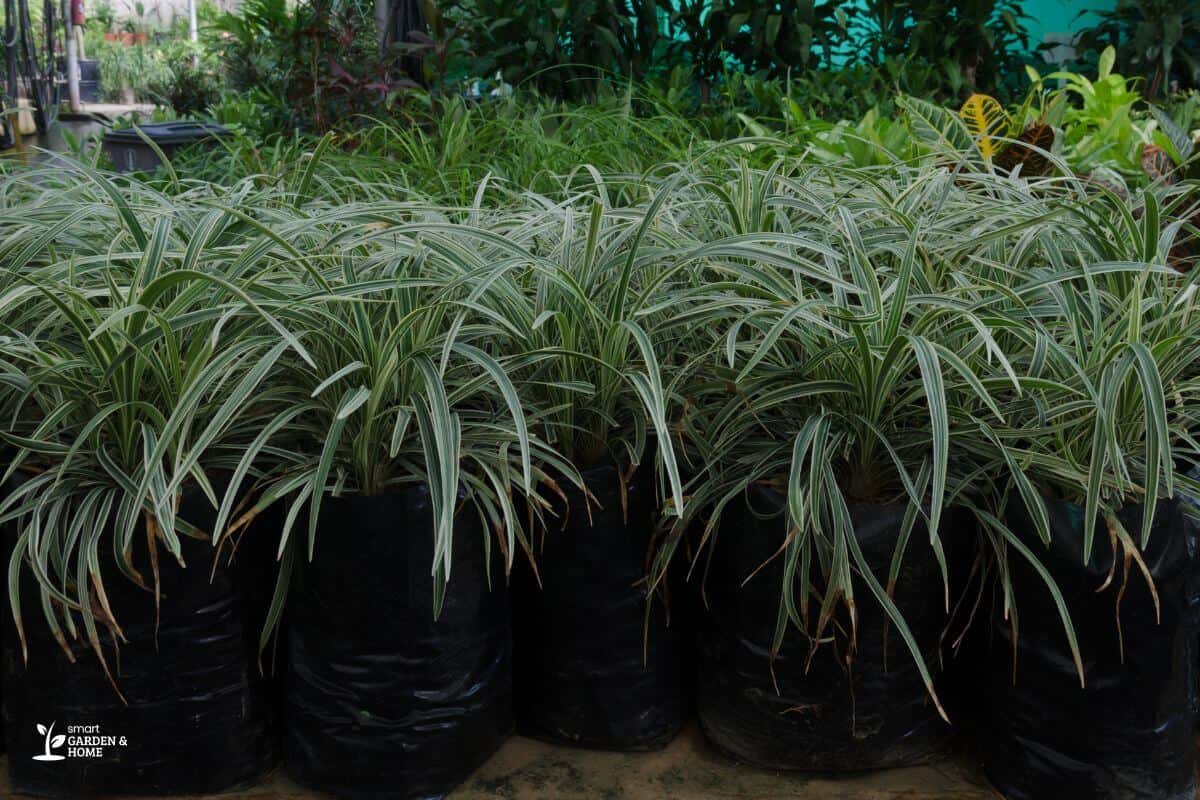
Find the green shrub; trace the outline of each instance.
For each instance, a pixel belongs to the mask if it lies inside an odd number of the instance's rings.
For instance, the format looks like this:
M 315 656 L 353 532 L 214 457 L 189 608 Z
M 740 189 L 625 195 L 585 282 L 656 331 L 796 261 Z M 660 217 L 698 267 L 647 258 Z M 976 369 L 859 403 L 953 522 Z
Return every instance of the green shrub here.
M 101 91 L 108 102 L 121 102 L 126 91 L 130 92 L 135 100 L 145 102 L 154 99 L 155 89 L 172 80 L 173 75 L 161 51 L 149 45 L 127 45 L 117 42 L 102 42 L 91 55 L 98 61 Z

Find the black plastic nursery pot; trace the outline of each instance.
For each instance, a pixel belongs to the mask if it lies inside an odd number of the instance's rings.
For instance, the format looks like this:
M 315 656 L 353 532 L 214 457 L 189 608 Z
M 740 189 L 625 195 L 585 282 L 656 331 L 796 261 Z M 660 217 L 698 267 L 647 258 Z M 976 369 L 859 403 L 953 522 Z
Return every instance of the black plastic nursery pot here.
M 100 101 L 100 73 L 98 61 L 94 59 L 78 59 L 78 71 L 80 98 L 84 103 L 94 103 Z M 65 74 L 65 65 L 61 69 Z
M 137 129 L 130 128 L 110 131 L 103 136 L 103 148 L 117 172 L 152 172 L 162 165 L 161 159 L 139 132 L 152 141 L 169 160 L 179 150 L 204 142 L 215 143 L 218 139 L 230 135 L 230 131 L 222 126 L 214 123 L 186 120 L 142 125 Z
M 680 624 L 671 621 L 662 598 L 654 598 L 647 628 L 647 575 L 655 518 L 652 470 L 642 467 L 626 483 L 623 504 L 620 472 L 608 464 L 584 470 L 581 477 L 594 498 L 590 511 L 582 491 L 565 481 L 559 482 L 567 499 L 553 498 L 555 516 L 547 516 L 547 529 L 534 532 L 533 546 L 540 584 L 527 564 L 514 571 L 514 618 L 517 720 L 521 733 L 542 739 L 604 749 L 645 750 L 666 746 L 682 728 L 688 707 L 683 689 Z
M 14 792 L 73 799 L 108 794 L 166 796 L 217 792 L 254 784 L 278 759 L 278 713 L 271 703 L 269 681 L 257 669 L 258 640 L 272 583 L 270 549 L 248 533 L 231 564 L 225 556 L 214 566 L 215 551 L 210 541 L 180 535 L 186 569 L 160 547 L 161 606 L 156 619 L 154 592 L 136 585 L 109 563 L 104 570 L 106 593 L 126 640 L 117 647 L 102 626 L 101 641 L 119 696 L 82 633 L 78 640 L 66 639 L 76 663 L 71 663 L 43 619 L 35 582 L 28 568 L 23 570 L 20 584 L 28 663 L 24 662 L 14 624 L 4 629 L 3 677 L 10 786 Z M 216 515 L 201 494 L 187 492 L 179 514 L 202 531 L 210 531 Z M 153 579 L 148 563 L 136 564 L 148 583 Z M 101 561 L 113 546 L 101 537 Z M 9 531 L 6 550 L 14 544 Z
M 1082 689 L 1056 607 L 1039 575 L 1016 554 L 1009 559 L 1017 614 L 1016 636 L 998 606 L 993 613 L 993 647 L 977 694 L 984 703 L 980 750 L 988 777 L 1008 800 L 1193 800 L 1196 793 L 1197 641 L 1200 589 L 1197 579 L 1197 530 L 1178 501 L 1161 501 L 1143 559 L 1156 585 L 1159 611 L 1138 565 L 1121 557 L 1106 589 L 1114 555 L 1106 524 L 1097 521 L 1092 560 L 1083 565 L 1083 508 L 1072 502 L 1048 500 L 1051 543 L 1043 547 L 1022 504 L 1011 516 L 1009 527 L 1028 544 L 1059 586 L 1072 618 L 1082 656 L 1085 683 Z M 1143 509 L 1133 506 L 1118 515 L 1131 536 L 1139 538 Z
M 460 508 L 454 525 L 451 570 L 440 615 L 435 618 L 433 606 L 433 515 L 429 490 L 421 486 L 385 495 L 326 498 L 322 504 L 313 560 L 298 565 L 289 594 L 287 626 L 289 657 L 285 685 L 285 765 L 297 781 L 342 798 L 373 800 L 439 797 L 452 790 L 498 749 L 513 729 L 512 706 L 511 613 L 504 569 L 495 546 L 488 553 L 479 517 L 468 503 Z
M 699 633 L 699 714 L 703 733 L 718 749 L 737 760 L 772 769 L 820 771 L 852 771 L 923 763 L 942 753 L 951 731 L 936 710 L 910 652 L 883 609 L 865 589 L 855 595 L 858 610 L 857 649 L 848 666 L 845 659 L 846 635 L 821 645 L 811 659 L 807 639 L 790 630 L 773 662 L 769 657 L 779 608 L 783 566 L 778 552 L 786 537 L 783 494 L 762 486 L 752 486 L 742 499 L 727 506 L 709 559 L 705 587 L 708 613 Z M 947 622 L 943 578 L 920 522 L 912 532 L 893 598 L 935 675 L 940 636 Z M 900 505 L 850 505 L 857 541 L 876 577 L 883 586 L 906 510 Z M 970 529 L 958 515 L 946 515 L 939 527 L 951 575 L 964 568 L 963 556 L 973 538 Z

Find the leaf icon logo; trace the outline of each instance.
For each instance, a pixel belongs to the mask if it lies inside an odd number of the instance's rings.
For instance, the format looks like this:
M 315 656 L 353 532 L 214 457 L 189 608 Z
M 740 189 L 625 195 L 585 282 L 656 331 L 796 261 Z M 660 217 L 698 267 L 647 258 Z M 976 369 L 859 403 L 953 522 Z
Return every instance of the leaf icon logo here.
M 53 730 L 56 723 L 52 723 L 48 728 L 39 722 L 36 726 L 37 732 L 44 737 L 44 752 L 39 755 L 33 756 L 33 760 L 42 761 L 58 761 L 65 760 L 65 756 L 55 754 L 51 752 L 52 749 L 60 747 L 65 743 L 66 739 L 65 735 L 60 734 L 56 736 L 52 735 Z

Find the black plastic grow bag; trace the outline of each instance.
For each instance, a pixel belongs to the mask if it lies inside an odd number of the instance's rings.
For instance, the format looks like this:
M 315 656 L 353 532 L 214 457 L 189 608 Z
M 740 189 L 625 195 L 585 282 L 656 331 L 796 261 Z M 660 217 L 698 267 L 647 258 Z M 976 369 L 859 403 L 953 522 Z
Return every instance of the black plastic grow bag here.
M 428 489 L 423 486 L 384 496 L 332 498 L 323 501 L 313 560 L 298 566 L 289 597 L 288 637 L 290 657 L 285 685 L 285 763 L 290 774 L 300 782 L 343 798 L 381 799 L 439 797 L 452 790 L 500 746 L 513 729 L 510 606 L 503 567 L 496 553 L 490 568 L 479 519 L 472 506 L 460 508 L 454 527 L 451 574 L 439 618 L 433 618 L 433 518 Z
M 766 768 L 820 771 L 848 771 L 921 763 L 941 753 L 951 728 L 939 717 L 912 657 L 883 610 L 864 587 L 855 594 L 858 611 L 857 650 L 848 668 L 844 659 L 846 635 L 821 645 L 809 664 L 809 642 L 796 630 L 789 631 L 772 665 L 770 651 L 779 607 L 783 562 L 776 554 L 786 537 L 782 494 L 754 485 L 743 500 L 730 503 L 722 517 L 705 584 L 708 612 L 699 636 L 699 711 L 703 733 L 721 750 L 735 758 Z M 934 672 L 939 639 L 947 620 L 942 574 L 930 547 L 926 530 L 920 523 L 913 529 L 893 598 Z M 858 542 L 877 579 L 884 585 L 904 514 L 903 505 L 851 505 L 850 510 Z M 958 516 L 943 517 L 940 530 L 951 572 L 959 570 L 973 534 Z M 742 583 L 770 558 L 770 562 L 748 582 Z
M 6 634 L 6 628 L 12 624 L 7 579 L 0 581 L 0 649 Z M 0 525 L 0 568 L 6 568 L 11 553 L 10 546 L 9 525 Z M 0 756 L 5 752 L 3 672 L 0 667 Z M 12 451 L 8 445 L 0 444 L 0 475 L 6 473 L 11 463 Z M 0 507 L 4 503 L 11 489 L 11 482 L 0 483 Z
M 646 576 L 654 524 L 654 498 L 650 469 L 641 469 L 626 486 L 627 518 L 623 512 L 619 472 L 611 465 L 584 470 L 583 480 L 601 507 L 592 506 L 590 518 L 582 491 L 562 481 L 568 504 L 556 498 L 555 517 L 547 517 L 549 530 L 535 532 L 534 547 L 542 588 L 526 565 L 514 577 L 514 626 L 518 728 L 523 734 L 590 747 L 626 750 L 656 749 L 665 745 L 681 730 L 685 716 L 679 624 L 670 625 L 662 598 L 655 599 L 646 631 Z
M 104 571 L 108 598 L 127 640 L 116 649 L 102 628 L 105 655 L 126 704 L 121 702 L 86 640 L 69 643 L 77 663 L 71 665 L 42 617 L 35 581 L 27 568 L 22 571 L 21 594 L 29 661 L 23 665 L 17 634 L 11 624 L 4 629 L 3 668 L 11 788 L 17 792 L 75 799 L 100 794 L 170 795 L 216 792 L 252 784 L 278 760 L 278 716 L 271 704 L 268 683 L 257 668 L 257 644 L 266 609 L 262 587 L 272 584 L 269 543 L 264 536 L 246 536 L 232 565 L 224 557 L 213 570 L 214 550 L 210 542 L 180 536 L 186 570 L 160 548 L 161 612 L 156 623 L 154 594 L 131 583 L 110 563 Z M 179 515 L 208 532 L 216 515 L 202 495 L 187 493 Z M 100 542 L 101 562 L 112 547 L 105 536 Z M 151 581 L 149 564 L 141 563 L 140 572 Z
M 1011 625 L 995 610 L 993 647 L 979 692 L 985 705 L 980 747 L 989 779 L 1010 800 L 1191 800 L 1195 797 L 1196 649 L 1198 599 L 1196 565 L 1197 532 L 1178 501 L 1161 502 L 1144 559 L 1156 584 L 1162 619 L 1156 624 L 1153 598 L 1136 564 L 1130 566 L 1127 587 L 1120 602 L 1120 632 L 1117 626 L 1116 603 L 1124 579 L 1124 564 L 1119 562 L 1111 586 L 1099 593 L 1113 563 L 1113 550 L 1105 524 L 1097 522 L 1092 562 L 1082 565 L 1083 508 L 1071 502 L 1047 501 L 1052 543 L 1043 547 L 1018 500 L 1008 524 L 1029 545 L 1057 582 L 1071 614 L 1083 660 L 1085 688 L 1080 682 L 1056 608 L 1043 582 L 1025 560 L 1014 554 L 1009 560 L 1017 614 L 1016 661 L 1014 666 Z M 1128 532 L 1138 538 L 1143 510 L 1134 506 L 1119 515 Z

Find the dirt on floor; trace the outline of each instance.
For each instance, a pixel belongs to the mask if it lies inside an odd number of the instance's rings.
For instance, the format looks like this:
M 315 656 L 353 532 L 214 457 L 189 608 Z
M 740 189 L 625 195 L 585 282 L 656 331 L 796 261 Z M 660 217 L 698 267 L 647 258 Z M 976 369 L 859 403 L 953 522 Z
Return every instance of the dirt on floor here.
M 770 772 L 737 764 L 716 753 L 693 725 L 662 751 L 651 753 L 612 753 L 553 745 L 521 737 L 513 737 L 451 797 L 455 800 L 729 800 L 961 800 L 981 800 L 999 797 L 978 774 L 954 759 L 927 766 L 839 776 Z M 191 800 L 325 800 L 326 796 L 300 788 L 278 770 L 255 788 L 221 795 L 185 798 Z M 24 800 L 26 796 L 7 794 L 7 760 L 0 758 L 0 797 Z
M 454 797 L 481 800 L 485 798 L 579 800 L 776 800 L 795 798 L 814 800 L 975 800 L 999 797 L 980 777 L 952 760 L 927 766 L 850 775 L 821 777 L 810 774 L 771 772 L 738 764 L 715 752 L 694 725 L 661 752 L 632 754 L 571 749 L 522 738 L 511 739 Z

